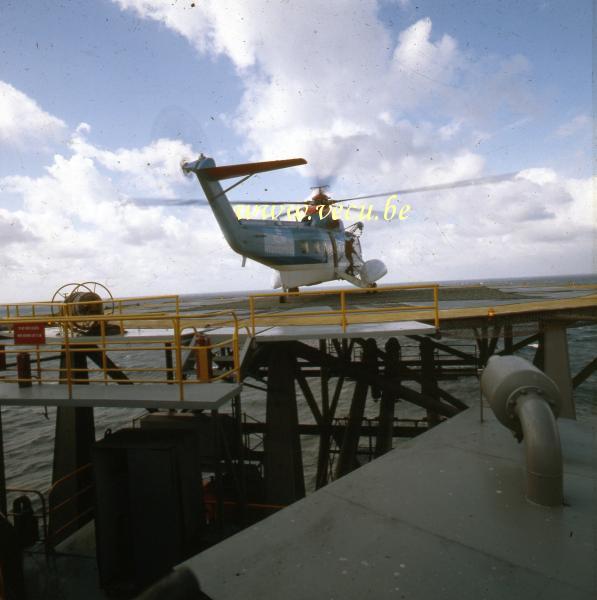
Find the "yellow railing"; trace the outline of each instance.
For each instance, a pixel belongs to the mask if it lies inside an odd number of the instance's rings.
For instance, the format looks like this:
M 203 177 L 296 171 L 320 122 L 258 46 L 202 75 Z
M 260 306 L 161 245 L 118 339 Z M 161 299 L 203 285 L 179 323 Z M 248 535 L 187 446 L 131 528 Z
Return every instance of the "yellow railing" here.
M 240 380 L 238 331 L 240 326 L 234 311 L 214 311 L 207 313 L 150 314 L 152 329 L 143 329 L 149 315 L 127 313 L 117 317 L 113 315 L 79 315 L 14 317 L 0 320 L 1 324 L 10 331 L 18 324 L 43 324 L 46 338 L 44 344 L 16 343 L 13 336 L 1 341 L 6 369 L 0 378 L 0 382 L 26 384 L 59 383 L 66 384 L 69 396 L 72 397 L 72 388 L 83 379 L 93 384 L 101 383 L 105 384 L 121 382 L 136 384 L 158 383 L 179 386 L 180 400 L 184 400 L 184 387 L 189 384 L 204 383 L 226 379 Z M 216 344 L 205 339 L 197 329 L 201 327 L 226 327 L 230 335 Z M 214 351 L 228 349 L 232 359 L 226 359 L 230 366 L 213 371 Z M 18 355 L 24 351 L 30 356 L 31 376 L 19 375 L 17 367 Z M 108 329 L 110 323 L 120 320 L 133 331 L 123 334 L 120 328 L 113 336 Z M 85 328 L 87 324 L 94 325 L 93 334 L 79 335 L 73 332 L 73 323 Z M 194 353 L 197 378 L 187 377 L 185 363 L 192 364 L 190 353 Z M 58 366 L 45 366 L 53 361 L 59 361 Z M 200 363 L 203 375 L 199 378 Z M 83 360 L 76 360 L 82 354 Z M 88 366 L 91 361 L 95 366 Z
M 123 316 L 131 313 L 136 314 L 144 312 L 161 314 L 165 313 L 180 312 L 180 300 L 178 295 L 160 295 L 158 296 L 126 297 L 68 303 L 61 301 L 46 301 L 11 303 L 0 304 L 0 325 L 6 320 L 24 317 L 46 317 L 50 320 L 56 316 L 72 315 L 79 314 L 82 310 L 98 308 L 95 312 L 102 313 L 108 313 L 115 316 Z
M 341 325 L 343 333 L 350 323 L 403 320 L 414 312 L 421 314 L 418 318 L 425 320 L 432 320 L 436 329 L 440 327 L 439 312 L 439 284 L 418 284 L 414 285 L 390 286 L 373 288 L 331 289 L 302 292 L 286 292 L 255 294 L 249 295 L 249 322 L 250 330 L 253 336 L 259 326 L 323 324 Z M 257 311 L 257 303 L 259 299 L 270 298 L 288 298 L 297 297 L 306 299 L 319 296 L 338 296 L 339 309 L 290 311 L 284 310 Z M 390 306 L 349 307 L 347 301 L 355 296 L 365 293 L 379 295 L 379 301 L 383 301 L 383 295 L 388 292 L 413 291 L 430 290 L 430 305 L 411 304 L 407 305 L 396 303 Z M 371 315 L 367 318 L 362 318 L 366 315 Z
M 33 511 L 32 515 L 36 520 L 41 518 L 42 526 L 42 534 L 40 540 L 44 543 L 47 554 L 53 550 L 60 535 L 64 533 L 67 529 L 93 513 L 93 482 L 92 463 L 87 463 L 56 481 L 44 492 L 37 489 L 18 487 L 6 487 L 6 493 L 12 495 L 21 494 L 28 497 L 32 496 L 39 501 L 39 505 Z M 75 479 L 82 476 L 87 480 L 83 486 L 77 486 Z M 15 513 L 11 511 L 7 514 L 15 519 Z M 55 497 L 62 492 L 62 497 L 56 501 Z M 73 486 L 75 490 L 67 490 L 69 484 Z M 77 503 L 82 505 L 78 511 Z

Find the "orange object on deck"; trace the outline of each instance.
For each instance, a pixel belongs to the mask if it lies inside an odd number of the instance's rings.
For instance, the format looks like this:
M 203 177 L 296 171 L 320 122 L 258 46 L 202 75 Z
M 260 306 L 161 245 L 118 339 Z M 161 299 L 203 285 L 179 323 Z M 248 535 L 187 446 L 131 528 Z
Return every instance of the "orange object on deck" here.
M 196 342 L 196 364 L 197 376 L 199 381 L 209 382 L 213 376 L 212 359 L 212 352 L 210 346 L 210 339 L 206 336 L 202 334 L 198 334 Z

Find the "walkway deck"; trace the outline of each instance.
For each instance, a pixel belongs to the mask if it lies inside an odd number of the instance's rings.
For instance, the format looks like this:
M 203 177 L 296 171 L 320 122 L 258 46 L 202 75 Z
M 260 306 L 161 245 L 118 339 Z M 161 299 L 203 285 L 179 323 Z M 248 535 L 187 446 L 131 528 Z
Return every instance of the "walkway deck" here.
M 248 598 L 298 600 L 313 598 L 359 600 L 363 598 L 476 599 L 530 598 L 591 600 L 596 597 L 597 531 L 597 427 L 559 419 L 565 465 L 565 507 L 550 509 L 529 504 L 524 495 L 524 452 L 509 432 L 490 415 L 481 425 L 478 410 L 471 409 L 248 529 L 183 563 L 191 568 L 209 598 L 231 600 Z
M 16 383 L 4 383 L 0 382 L 0 406 L 46 406 L 143 408 L 168 409 L 215 410 L 240 393 L 242 386 L 238 384 L 219 382 L 204 384 L 184 384 L 184 399 L 180 401 L 180 389 L 178 385 L 152 384 L 118 385 L 114 384 L 72 385 L 72 399 L 68 397 L 67 385 L 36 384 L 28 388 L 19 388 Z

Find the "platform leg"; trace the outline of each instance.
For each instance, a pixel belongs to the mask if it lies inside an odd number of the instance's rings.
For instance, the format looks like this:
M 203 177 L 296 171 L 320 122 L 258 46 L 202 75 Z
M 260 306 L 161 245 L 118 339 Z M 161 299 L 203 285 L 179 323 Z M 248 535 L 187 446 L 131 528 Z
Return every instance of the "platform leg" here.
M 0 406 L 0 513 L 6 515 L 7 511 L 6 485 L 5 472 L 4 447 L 3 440 L 3 435 L 2 412 Z
M 398 398 L 396 394 L 383 389 L 381 397 L 379 411 L 379 423 L 375 451 L 375 457 L 381 456 L 392 449 L 394 417 L 395 404 Z M 396 338 L 390 338 L 385 345 L 384 376 L 391 379 L 399 384 L 400 358 L 400 344 Z
M 544 334 L 541 332 L 538 337 L 538 345 L 533 360 L 533 365 L 542 370 L 544 369 L 544 354 L 545 341 Z
M 421 371 L 421 393 L 426 396 L 433 398 L 435 400 L 439 400 L 437 381 L 435 371 L 435 365 L 434 348 L 432 340 L 428 338 L 424 338 L 420 344 L 420 352 L 422 364 Z M 436 425 L 440 422 L 439 414 L 433 410 L 427 409 L 428 426 L 432 427 Z
M 479 368 L 483 368 L 486 366 L 489 356 L 489 349 L 488 330 L 487 326 L 482 326 L 480 335 L 476 335 L 479 354 Z
M 329 461 L 331 426 L 331 420 L 329 398 L 329 374 L 327 369 L 323 365 L 320 367 L 321 391 L 321 405 L 322 423 L 320 427 L 320 435 L 316 479 L 316 490 L 327 484 Z M 320 352 L 327 353 L 326 340 L 319 340 L 319 346 Z
M 248 516 L 247 483 L 246 476 L 243 436 L 241 397 L 238 395 L 234 397 L 232 404 L 233 406 L 233 417 L 235 422 L 236 436 L 236 452 L 238 463 L 238 488 L 241 525 L 246 527 Z
M 214 473 L 216 496 L 216 524 L 221 534 L 224 528 L 224 487 L 222 467 L 222 456 L 221 449 L 223 441 L 223 433 L 221 429 L 221 423 L 218 409 L 211 410 L 211 415 L 213 430 L 213 437 L 214 445 L 213 449 L 214 465 Z
M 369 387 L 365 379 L 359 378 L 356 383 L 350 410 L 348 422 L 345 431 L 343 441 L 338 458 L 338 462 L 336 468 L 336 477 L 339 478 L 355 469 L 358 466 L 357 459 L 358 448 L 367 396 Z M 364 366 L 368 369 L 375 369 L 377 358 L 377 348 L 375 340 L 369 338 L 364 344 L 362 361 Z
M 556 382 L 561 394 L 562 404 L 560 417 L 572 419 L 576 419 L 576 413 L 573 395 L 573 390 L 572 377 L 570 367 L 566 327 L 564 323 L 557 321 L 544 322 L 543 331 L 543 352 L 544 372 Z
M 52 482 L 54 484 L 90 462 L 92 446 L 95 441 L 94 417 L 93 408 L 81 407 L 57 407 Z M 62 531 L 55 538 L 50 540 L 50 544 L 54 545 L 87 521 L 83 519 L 78 520 L 77 516 L 88 508 L 92 495 L 81 491 L 91 483 L 91 473 L 87 471 L 70 478 L 50 495 L 50 517 L 49 532 Z M 84 369 L 87 365 L 86 354 L 74 351 L 71 355 L 71 366 L 76 369 Z M 78 385 L 88 383 L 87 372 L 73 371 L 72 376 Z M 61 508 L 56 510 L 52 509 L 77 494 L 76 500 L 71 500 Z M 65 524 L 74 519 L 75 523 L 63 530 Z M 65 370 L 65 359 L 63 354 L 60 368 Z
M 264 438 L 266 494 L 267 503 L 287 505 L 305 496 L 305 488 L 301 446 L 298 425 L 298 415 L 295 388 L 296 357 L 286 343 L 275 343 L 270 353 L 268 369 L 266 411 L 266 429 Z

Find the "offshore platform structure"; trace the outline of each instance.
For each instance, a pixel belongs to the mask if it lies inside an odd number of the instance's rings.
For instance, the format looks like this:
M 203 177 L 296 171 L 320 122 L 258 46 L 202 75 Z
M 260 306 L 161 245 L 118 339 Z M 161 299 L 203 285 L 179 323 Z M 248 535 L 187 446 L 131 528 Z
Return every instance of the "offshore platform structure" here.
M 177 296 L 115 298 L 103 288 L 88 283 L 67 285 L 52 301 L 5 306 L 0 324 L 0 405 L 5 406 L 58 406 L 52 486 L 47 493 L 4 485 L 3 452 L 0 456 L 0 510 L 16 523 L 42 523 L 41 541 L 48 553 L 60 552 L 61 543 L 94 519 L 100 586 L 130 597 L 189 556 L 306 496 L 308 488 L 320 489 L 392 449 L 397 438 L 414 438 L 468 409 L 472 396 L 460 397 L 451 382 L 469 380 L 478 394 L 478 376 L 493 355 L 508 356 L 524 350 L 534 363 L 558 387 L 562 417 L 574 418 L 573 391 L 597 369 L 595 358 L 574 376 L 570 373 L 566 328 L 595 323 L 597 300 L 594 287 L 554 290 L 550 299 L 533 289 L 473 287 L 474 303 L 462 301 L 463 289 L 427 285 L 251 295 L 242 307 L 208 310 L 190 305 Z M 131 427 L 95 439 L 94 408 L 136 408 L 146 411 Z M 253 418 L 240 401 L 243 387 L 262 408 Z M 305 466 L 305 446 L 314 436 L 317 440 L 316 460 Z M 36 543 L 34 534 L 25 545 Z

